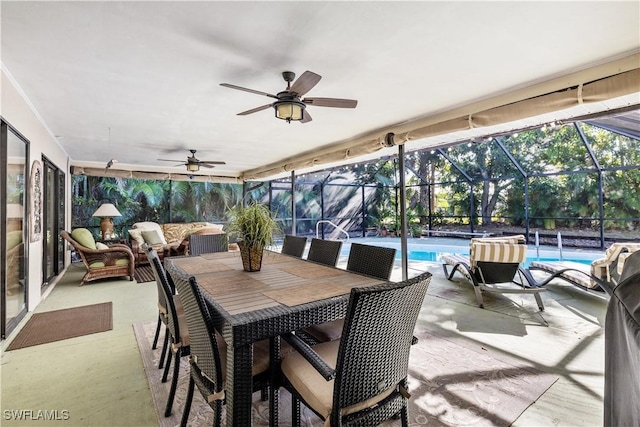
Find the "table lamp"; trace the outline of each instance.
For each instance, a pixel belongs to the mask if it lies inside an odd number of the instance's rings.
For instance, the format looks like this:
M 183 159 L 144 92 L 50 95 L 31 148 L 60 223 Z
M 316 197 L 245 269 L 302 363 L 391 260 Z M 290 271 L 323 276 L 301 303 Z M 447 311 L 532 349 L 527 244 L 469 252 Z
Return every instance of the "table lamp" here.
M 117 209 L 113 204 L 109 203 L 105 203 L 100 206 L 92 216 L 95 217 L 101 217 L 100 226 L 103 240 L 106 240 L 110 238 L 113 232 L 114 226 L 113 222 L 112 217 L 117 217 L 121 216 L 120 212 Z

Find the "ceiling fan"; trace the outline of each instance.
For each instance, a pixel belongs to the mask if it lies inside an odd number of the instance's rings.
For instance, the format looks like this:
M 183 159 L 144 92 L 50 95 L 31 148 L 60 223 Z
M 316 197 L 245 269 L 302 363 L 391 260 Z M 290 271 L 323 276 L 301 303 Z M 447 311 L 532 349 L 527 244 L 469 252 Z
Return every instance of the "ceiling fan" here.
M 177 162 L 181 162 L 175 166 L 185 165 L 188 172 L 194 172 L 199 171 L 200 167 L 212 168 L 216 166 L 213 165 L 223 165 L 227 163 L 220 161 L 204 161 L 200 160 L 195 157 L 196 149 L 190 149 L 191 155 L 187 157 L 186 163 L 180 160 L 160 159 L 156 160 L 162 161 Z
M 276 95 L 231 84 L 223 83 L 220 85 L 228 88 L 240 90 L 276 99 L 275 102 L 251 109 L 237 114 L 238 115 L 247 115 L 273 107 L 275 111 L 275 116 L 288 122 L 297 121 L 304 123 L 311 121 L 312 119 L 306 108 L 309 105 L 324 107 L 345 108 L 355 108 L 357 105 L 357 100 L 334 98 L 300 98 L 313 88 L 320 81 L 321 76 L 310 71 L 305 71 L 294 83 L 295 73 L 290 71 L 284 71 L 282 74 L 283 78 L 287 83 L 287 88 Z

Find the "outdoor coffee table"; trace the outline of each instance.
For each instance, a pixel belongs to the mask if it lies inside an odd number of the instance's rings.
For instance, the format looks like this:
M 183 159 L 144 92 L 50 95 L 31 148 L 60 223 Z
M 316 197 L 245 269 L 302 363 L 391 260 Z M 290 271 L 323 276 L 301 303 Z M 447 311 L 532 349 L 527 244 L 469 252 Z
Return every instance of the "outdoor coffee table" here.
M 380 283 L 378 279 L 270 251 L 265 251 L 261 272 L 244 272 L 239 252 L 221 252 L 192 257 L 177 257 L 165 259 L 165 268 L 172 277 L 195 277 L 201 289 L 211 312 L 215 327 L 221 334 L 228 345 L 226 383 L 226 425 L 231 426 L 251 426 L 253 343 L 271 337 L 271 356 L 279 359 L 278 335 L 345 317 L 350 289 Z M 278 394 L 275 392 L 270 411 L 270 425 L 278 425 Z

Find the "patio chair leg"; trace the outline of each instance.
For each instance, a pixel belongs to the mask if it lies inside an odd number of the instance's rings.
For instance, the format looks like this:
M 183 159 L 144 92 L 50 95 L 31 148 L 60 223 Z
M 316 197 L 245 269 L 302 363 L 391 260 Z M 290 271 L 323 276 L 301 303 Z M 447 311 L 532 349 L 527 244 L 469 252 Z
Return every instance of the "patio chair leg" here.
M 162 381 L 160 382 L 165 383 L 167 380 L 168 376 L 168 372 L 171 364 L 173 353 L 169 348 L 167 360 L 164 371 L 162 379 Z
M 292 420 L 292 427 L 299 427 L 300 425 L 300 401 L 296 396 L 292 394 L 291 400 Z
M 482 292 L 481 287 L 473 285 L 477 302 L 480 308 L 484 308 Z
M 173 402 L 174 400 L 177 387 L 177 384 L 180 367 L 181 350 L 179 347 L 175 354 L 174 367 L 172 381 L 170 390 L 165 411 L 165 417 L 171 416 Z
M 544 311 L 544 307 L 540 293 L 535 293 L 534 295 L 537 302 L 538 306 L 540 310 L 540 311 Z
M 154 351 L 157 347 L 157 343 L 159 338 L 161 326 L 162 323 L 160 315 L 158 315 L 158 319 L 155 333 L 154 338 L 153 344 L 152 345 L 152 349 L 154 349 Z
M 162 369 L 164 366 L 167 351 L 169 338 L 169 332 L 167 328 L 165 328 L 165 337 L 163 342 L 163 346 L 161 352 L 161 357 L 159 363 L 158 369 Z
M 192 377 L 190 376 L 186 399 L 180 426 L 182 427 L 186 427 L 188 420 L 191 406 L 193 398 L 195 383 Z

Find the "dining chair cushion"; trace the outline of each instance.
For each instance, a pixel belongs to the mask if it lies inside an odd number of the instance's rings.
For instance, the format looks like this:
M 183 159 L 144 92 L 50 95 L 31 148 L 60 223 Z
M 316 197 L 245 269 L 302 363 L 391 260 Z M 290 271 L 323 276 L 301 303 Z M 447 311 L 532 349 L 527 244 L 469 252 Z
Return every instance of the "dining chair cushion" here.
M 325 419 L 325 426 L 329 426 L 332 405 L 334 380 L 327 381 L 309 363 L 300 353 L 293 352 L 283 358 L 281 365 L 282 372 L 308 405 Z M 323 343 L 313 346 L 313 350 L 332 368 L 336 366 L 340 340 Z M 394 386 L 372 398 L 347 407 L 341 411 L 344 416 L 373 406 L 388 396 L 393 392 Z
M 78 243 L 84 247 L 95 250 L 97 249 L 95 240 L 93 236 L 89 230 L 85 228 L 75 228 L 71 233 L 71 237 Z
M 330 341 L 339 340 L 342 335 L 344 324 L 344 319 L 337 319 L 337 320 L 320 324 L 304 329 L 304 332 L 311 336 L 318 342 L 323 342 Z

